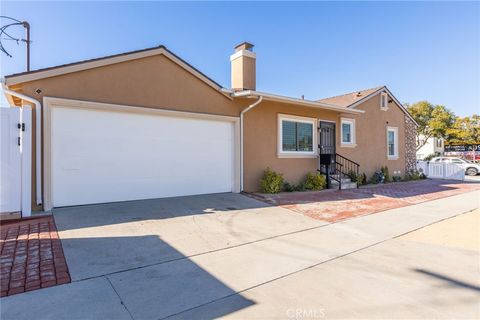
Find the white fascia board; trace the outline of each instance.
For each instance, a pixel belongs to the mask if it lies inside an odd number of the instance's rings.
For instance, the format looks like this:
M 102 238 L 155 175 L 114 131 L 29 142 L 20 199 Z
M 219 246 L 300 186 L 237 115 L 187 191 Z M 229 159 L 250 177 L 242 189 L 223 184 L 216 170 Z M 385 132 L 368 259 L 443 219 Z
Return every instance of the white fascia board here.
M 382 87 L 377 90 L 366 96 L 354 103 L 346 107 L 348 108 L 352 108 L 352 109 L 366 101 L 380 93 L 386 89 L 385 85 L 384 87 Z
M 418 126 L 418 123 L 413 118 L 408 111 L 403 105 L 403 104 L 399 102 L 396 98 L 386 86 L 383 86 L 376 91 L 370 94 L 356 102 L 346 107 L 352 109 L 353 109 L 364 102 L 377 95 L 385 91 L 395 102 L 406 115 L 413 121 L 416 126 Z
M 352 114 L 360 114 L 366 112 L 363 110 L 349 109 L 341 107 L 334 105 L 307 100 L 296 98 L 287 97 L 273 94 L 261 92 L 250 90 L 235 92 L 231 95 L 234 97 L 241 97 L 254 98 L 262 96 L 265 100 L 276 101 L 286 103 L 290 103 L 304 106 L 341 112 Z

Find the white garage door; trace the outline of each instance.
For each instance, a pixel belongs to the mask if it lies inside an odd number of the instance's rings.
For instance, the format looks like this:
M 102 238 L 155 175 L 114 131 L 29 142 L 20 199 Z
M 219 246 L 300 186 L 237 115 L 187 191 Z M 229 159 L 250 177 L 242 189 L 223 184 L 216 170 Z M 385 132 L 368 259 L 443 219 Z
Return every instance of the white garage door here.
M 108 202 L 210 193 L 231 192 L 233 187 L 234 173 L 234 122 L 162 115 L 77 108 L 56 107 L 51 109 L 50 127 L 51 147 L 51 200 L 54 207 Z

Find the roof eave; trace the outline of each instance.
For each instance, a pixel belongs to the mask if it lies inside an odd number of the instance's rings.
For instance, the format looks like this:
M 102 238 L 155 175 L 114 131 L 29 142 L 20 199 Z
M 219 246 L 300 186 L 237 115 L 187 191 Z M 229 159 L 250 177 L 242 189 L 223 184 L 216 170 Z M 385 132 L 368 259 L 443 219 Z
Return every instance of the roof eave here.
M 262 92 L 251 90 L 246 90 L 244 91 L 238 91 L 232 93 L 232 97 L 255 98 L 262 97 L 266 100 L 295 104 L 315 108 L 328 110 L 335 111 L 343 113 L 356 114 L 360 114 L 365 112 L 364 110 L 348 109 L 346 108 L 324 103 L 320 103 L 315 101 L 301 99 L 297 98 L 282 96 L 274 94 Z
M 353 109 L 359 105 L 373 97 L 378 94 L 384 91 L 386 91 L 393 99 L 400 108 L 413 122 L 418 128 L 418 124 L 413 117 L 403 105 L 392 93 L 385 85 L 377 90 L 368 95 L 352 104 L 348 105 L 347 108 L 352 109 Z
M 7 86 L 53 77 L 75 72 L 91 69 L 123 62 L 159 55 L 163 55 L 175 63 L 179 65 L 187 71 L 210 86 L 229 99 L 232 99 L 230 95 L 222 90 L 222 86 L 207 76 L 184 60 L 173 53 L 164 46 L 163 45 L 158 47 L 135 51 L 133 52 L 120 54 L 69 64 L 48 68 L 22 73 L 9 75 L 5 76 L 5 83 Z

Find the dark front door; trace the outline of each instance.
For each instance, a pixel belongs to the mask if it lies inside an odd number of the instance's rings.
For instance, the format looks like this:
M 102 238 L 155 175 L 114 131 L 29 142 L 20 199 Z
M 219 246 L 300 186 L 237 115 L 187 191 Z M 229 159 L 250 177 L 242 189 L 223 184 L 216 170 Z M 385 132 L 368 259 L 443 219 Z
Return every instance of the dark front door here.
M 320 143 L 319 144 L 319 151 L 321 159 L 323 155 L 330 155 L 330 173 L 334 173 L 335 167 L 336 140 L 335 129 L 335 123 L 331 122 L 320 121 L 319 138 Z M 326 164 L 321 164 L 320 168 L 322 173 L 326 173 Z
M 335 154 L 335 123 L 331 122 L 327 122 L 321 121 L 320 124 L 320 154 Z

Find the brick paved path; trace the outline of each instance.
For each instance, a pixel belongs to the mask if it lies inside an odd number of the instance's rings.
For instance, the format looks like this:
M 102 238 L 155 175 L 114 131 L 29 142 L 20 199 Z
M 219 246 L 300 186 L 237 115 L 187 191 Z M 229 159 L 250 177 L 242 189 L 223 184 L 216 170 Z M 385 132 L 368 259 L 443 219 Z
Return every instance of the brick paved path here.
M 0 225 L 0 249 L 1 253 L 0 258 L 0 293 L 2 297 L 9 295 L 70 282 L 70 278 L 67 267 L 62 248 L 53 218 L 51 216 L 12 222 L 5 222 Z
M 306 215 L 312 218 L 329 222 L 333 222 L 349 218 L 378 212 L 451 196 L 458 194 L 480 189 L 480 183 L 463 183 L 459 181 L 437 180 L 424 180 L 420 181 L 393 183 L 375 186 L 368 186 L 357 189 L 341 190 L 328 190 L 317 192 L 307 192 L 285 193 L 271 195 L 257 194 L 256 196 L 271 204 L 278 205 Z

